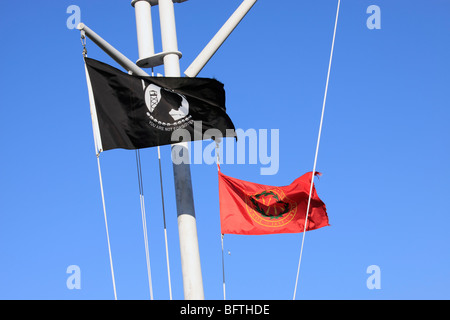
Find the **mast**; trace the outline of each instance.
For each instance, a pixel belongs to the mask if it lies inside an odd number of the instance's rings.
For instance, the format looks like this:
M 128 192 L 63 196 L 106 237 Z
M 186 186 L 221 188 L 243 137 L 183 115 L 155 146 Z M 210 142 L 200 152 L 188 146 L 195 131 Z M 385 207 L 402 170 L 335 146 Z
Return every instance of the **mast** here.
M 183 2 L 187 0 L 133 0 L 132 4 L 135 8 L 138 39 L 139 57 L 137 64 L 143 67 L 152 67 L 158 65 L 162 59 L 166 77 L 180 77 L 180 68 L 179 59 L 181 55 L 178 51 L 177 37 L 173 2 Z M 191 177 L 190 164 L 173 164 L 173 169 L 176 198 L 181 260 L 183 279 L 184 296 L 186 300 L 204 300 L 204 295 L 197 231 Z M 151 6 L 159 4 L 162 44 L 163 50 L 162 54 L 155 55 L 154 50 L 151 17 Z M 184 155 L 189 154 L 189 148 L 187 142 L 172 145 L 172 152 L 176 151 Z
M 178 50 L 176 27 L 173 3 L 180 3 L 188 0 L 132 0 L 131 5 L 135 8 L 139 55 L 139 59 L 135 64 L 87 26 L 83 23 L 78 24 L 77 29 L 81 31 L 82 38 L 88 37 L 106 53 L 129 72 L 139 76 L 150 76 L 142 68 L 151 68 L 164 64 L 165 76 L 172 77 L 180 77 L 180 66 L 179 61 L 181 54 Z M 190 163 L 177 164 L 173 163 L 177 210 L 181 260 L 183 278 L 184 294 L 186 300 L 203 300 L 204 296 L 196 221 L 191 178 Z M 240 6 L 186 71 L 185 75 L 189 77 L 195 77 L 210 59 L 251 8 L 258 0 L 244 0 Z M 151 15 L 151 6 L 159 6 L 163 52 L 154 54 L 153 30 Z M 188 142 L 183 142 L 172 145 L 172 154 L 177 153 L 183 159 L 190 159 Z

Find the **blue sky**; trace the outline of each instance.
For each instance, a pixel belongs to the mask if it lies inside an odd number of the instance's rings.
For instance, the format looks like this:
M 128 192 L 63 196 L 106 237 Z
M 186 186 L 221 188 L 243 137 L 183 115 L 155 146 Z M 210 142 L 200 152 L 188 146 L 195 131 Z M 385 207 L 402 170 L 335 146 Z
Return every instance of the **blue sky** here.
M 307 233 L 297 294 L 297 299 L 449 299 L 450 274 L 448 197 L 450 174 L 448 77 L 450 70 L 448 59 L 450 30 L 449 1 L 342 0 L 317 170 L 324 174 L 316 184 L 317 192 L 327 206 L 331 226 Z M 29 1 L 0 3 L 0 33 L 2 38 L 0 89 L 0 260 L 0 299 L 114 299 L 113 292 L 79 31 L 66 28 L 68 5 L 79 5 L 82 21 L 135 62 L 138 57 L 134 10 L 128 1 L 47 1 Z M 288 0 L 283 4 L 260 0 L 198 76 L 214 77 L 225 84 L 228 112 L 238 129 L 279 129 L 279 172 L 275 175 L 260 175 L 261 164 L 223 164 L 222 172 L 233 177 L 269 185 L 285 185 L 312 169 L 330 51 L 337 1 Z M 112 150 L 100 155 L 118 299 L 149 299 L 149 295 L 134 151 Z M 301 242 L 301 233 L 261 236 L 225 235 L 227 299 L 292 299 Z M 222 275 L 217 171 L 215 165 L 197 164 L 191 166 L 205 299 L 222 299 Z M 237 0 L 192 0 L 175 5 L 181 70 L 185 70 L 241 2 Z M 169 299 L 168 292 L 157 156 L 155 147 L 141 151 L 154 295 L 155 299 Z M 170 147 L 162 147 L 164 187 L 173 297 L 183 300 L 183 292 Z M 369 30 L 366 25 L 368 5 L 378 5 L 381 10 L 381 30 Z M 68 290 L 66 268 L 75 264 L 81 269 L 81 289 Z M 381 272 L 381 289 L 369 290 L 366 285 L 368 266 L 377 264 Z M 118 67 L 116 63 L 88 40 L 88 56 Z M 153 10 L 155 49 L 161 51 L 158 12 Z M 163 67 L 154 70 L 163 74 Z

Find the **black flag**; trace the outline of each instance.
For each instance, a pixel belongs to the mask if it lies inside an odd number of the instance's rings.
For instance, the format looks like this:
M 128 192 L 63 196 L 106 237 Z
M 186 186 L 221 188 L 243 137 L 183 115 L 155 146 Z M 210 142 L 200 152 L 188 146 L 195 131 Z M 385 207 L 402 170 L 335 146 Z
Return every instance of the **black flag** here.
M 215 79 L 178 77 L 141 77 L 127 74 L 109 65 L 93 59 L 85 58 L 86 68 L 90 97 L 91 107 L 97 151 L 104 151 L 117 148 L 130 149 L 138 149 L 181 142 L 172 140 L 172 133 L 178 129 L 186 129 L 189 134 L 188 140 L 183 136 L 182 141 L 190 141 L 208 139 L 203 135 L 207 129 L 216 129 L 220 131 L 222 137 L 235 137 L 234 126 L 226 111 L 224 85 Z

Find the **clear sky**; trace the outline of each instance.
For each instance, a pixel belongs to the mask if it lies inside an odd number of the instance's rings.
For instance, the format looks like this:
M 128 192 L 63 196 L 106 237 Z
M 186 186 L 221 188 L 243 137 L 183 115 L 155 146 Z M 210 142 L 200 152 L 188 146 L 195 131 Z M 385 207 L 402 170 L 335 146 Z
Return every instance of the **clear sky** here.
M 326 204 L 331 226 L 307 233 L 297 294 L 297 299 L 449 299 L 450 274 L 448 198 L 450 189 L 449 102 L 450 3 L 445 0 L 342 0 L 317 170 L 324 174 L 315 184 L 319 195 Z M 42 1 L 0 1 L 0 33 L 2 38 L 0 89 L 0 299 L 114 299 L 79 31 L 67 29 L 67 7 L 74 4 L 81 8 L 81 20 L 135 62 L 138 58 L 135 17 L 129 1 L 46 0 Z M 337 0 L 268 1 L 260 0 L 198 76 L 215 78 L 225 84 L 228 113 L 238 129 L 279 129 L 279 169 L 276 175 L 260 175 L 263 164 L 222 164 L 222 173 L 241 179 L 269 185 L 286 185 L 312 169 L 331 44 Z M 149 299 L 149 294 L 134 151 L 112 150 L 100 155 L 118 299 Z M 262 236 L 224 236 L 227 299 L 292 299 L 302 234 L 283 234 Z M 205 299 L 222 299 L 222 269 L 217 171 L 215 165 L 195 164 L 191 166 Z M 181 67 L 184 71 L 242 1 L 238 0 L 191 0 L 175 6 Z M 154 295 L 155 299 L 169 299 L 157 155 L 156 147 L 141 151 Z M 183 289 L 170 146 L 161 148 L 173 299 L 183 299 Z M 77 265 L 81 271 L 81 289 L 67 289 L 68 266 Z M 370 4 L 381 8 L 381 29 L 369 29 L 366 24 Z M 379 266 L 381 289 L 367 288 L 368 266 Z M 88 56 L 121 68 L 88 39 Z M 155 51 L 161 51 L 158 11 L 153 9 Z M 154 72 L 164 73 L 159 66 Z

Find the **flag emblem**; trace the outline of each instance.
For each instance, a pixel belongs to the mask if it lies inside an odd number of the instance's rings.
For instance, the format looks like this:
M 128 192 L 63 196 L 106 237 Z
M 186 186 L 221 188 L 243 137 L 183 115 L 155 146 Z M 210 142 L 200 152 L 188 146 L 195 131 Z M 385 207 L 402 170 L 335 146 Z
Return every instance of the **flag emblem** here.
M 275 187 L 274 188 L 253 194 L 246 195 L 245 199 L 247 212 L 253 221 L 265 227 L 280 227 L 284 226 L 293 220 L 297 212 L 297 206 L 295 202 L 289 199 L 281 189 Z
M 147 114 L 152 126 L 162 126 L 167 130 L 174 130 L 181 127 L 184 124 L 192 120 L 192 116 L 189 115 L 189 103 L 184 95 L 180 94 L 169 89 L 158 86 L 154 84 L 149 84 L 145 90 L 145 102 L 148 110 Z

